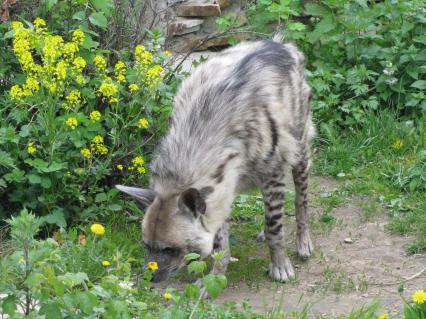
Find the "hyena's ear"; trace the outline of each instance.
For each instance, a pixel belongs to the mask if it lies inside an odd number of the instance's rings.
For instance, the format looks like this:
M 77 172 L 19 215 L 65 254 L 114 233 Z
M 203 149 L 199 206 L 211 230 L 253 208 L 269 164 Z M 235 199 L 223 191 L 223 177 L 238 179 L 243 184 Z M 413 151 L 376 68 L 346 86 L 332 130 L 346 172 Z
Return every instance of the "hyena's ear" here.
M 156 195 L 154 191 L 149 189 L 145 189 L 120 185 L 116 185 L 116 188 L 123 192 L 132 196 L 136 201 L 139 205 L 142 210 L 144 210 L 154 201 L 155 195 Z
M 181 193 L 178 202 L 178 206 L 181 211 L 185 213 L 191 213 L 194 217 L 198 217 L 200 214 L 204 214 L 206 210 L 206 204 L 204 200 L 200 191 L 194 188 L 190 188 Z

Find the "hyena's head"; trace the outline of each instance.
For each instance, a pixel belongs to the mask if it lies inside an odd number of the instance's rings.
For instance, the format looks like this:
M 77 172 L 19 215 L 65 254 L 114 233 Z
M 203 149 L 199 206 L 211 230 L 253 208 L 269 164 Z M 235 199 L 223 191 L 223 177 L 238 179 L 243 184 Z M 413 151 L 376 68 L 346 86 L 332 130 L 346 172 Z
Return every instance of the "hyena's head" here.
M 158 263 L 158 270 L 154 272 L 153 279 L 154 282 L 159 282 L 167 279 L 170 274 L 185 265 L 184 256 L 192 251 L 200 254 L 203 259 L 212 252 L 214 239 L 214 235 L 208 231 L 203 223 L 202 216 L 206 210 L 206 204 L 203 193 L 194 188 L 189 188 L 181 193 L 164 196 L 149 189 L 144 189 L 117 185 L 118 189 L 132 196 L 143 210 L 146 212 L 142 221 L 143 241 L 148 251 L 148 255 L 147 262 L 154 261 Z

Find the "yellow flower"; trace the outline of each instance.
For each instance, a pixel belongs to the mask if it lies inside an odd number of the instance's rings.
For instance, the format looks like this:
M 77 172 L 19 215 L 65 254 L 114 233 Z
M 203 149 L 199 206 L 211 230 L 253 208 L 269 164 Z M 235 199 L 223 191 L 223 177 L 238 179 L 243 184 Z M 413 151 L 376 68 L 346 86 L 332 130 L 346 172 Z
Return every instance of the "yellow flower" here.
M 85 83 L 85 79 L 84 76 L 80 75 L 79 74 L 76 78 L 76 82 L 81 85 Z
M 100 87 L 99 90 L 103 95 L 107 97 L 111 97 L 116 94 L 118 93 L 118 89 L 116 85 L 112 83 L 103 82 Z
M 145 51 L 145 47 L 142 45 L 138 45 L 136 46 L 134 51 L 135 55 L 138 55 Z M 21 25 L 22 27 L 22 22 Z
M 143 167 L 138 167 L 137 169 L 138 173 L 143 174 L 146 172 L 145 168 Z
M 157 262 L 153 261 L 154 262 L 148 262 L 147 267 L 149 269 L 152 271 L 154 271 L 158 270 L 158 266 Z
M 78 122 L 76 118 L 74 117 L 69 117 L 65 122 L 67 126 L 68 126 L 72 129 L 74 130 L 78 125 Z
M 35 153 L 36 153 L 37 150 L 36 147 L 35 147 L 33 142 L 30 142 L 27 147 L 27 152 L 31 155 Z
M 392 148 L 397 149 L 401 149 L 403 147 L 403 143 L 400 139 L 396 139 L 392 145 Z
M 92 142 L 98 144 L 102 144 L 104 140 L 104 138 L 102 136 L 99 135 L 95 136 L 92 140 Z
M 94 224 L 92 225 L 91 225 L 90 229 L 93 234 L 100 236 L 104 235 L 105 231 L 104 225 L 103 227 L 101 224 Z
M 110 262 L 106 260 L 104 260 L 103 262 L 102 260 L 102 264 L 105 268 L 106 267 L 110 266 Z
M 13 85 L 10 91 L 11 96 L 13 100 L 20 100 L 23 95 L 23 91 L 19 85 Z
M 119 61 L 115 64 L 115 68 L 114 66 L 116 80 L 120 83 L 125 82 L 126 66 L 124 62 L 123 61 Z
M 412 295 L 412 299 L 414 303 L 418 304 L 422 304 L 426 302 L 426 292 L 423 290 L 418 290 Z
M 123 169 L 123 165 L 121 164 L 119 164 L 115 167 L 119 170 L 122 171 Z
M 388 319 L 389 318 L 389 314 L 386 313 L 381 315 L 377 318 L 380 319 Z
M 80 150 L 81 155 L 86 158 L 91 158 L 91 152 L 88 148 L 84 148 Z
M 172 53 L 169 51 L 165 50 L 164 52 L 163 50 L 163 54 L 168 57 L 172 56 Z
M 67 42 L 63 47 L 63 53 L 66 58 L 68 56 L 72 58 L 73 57 L 75 53 L 79 51 L 78 45 L 76 43 L 72 42 Z
M 137 84 L 131 84 L 127 87 L 129 88 L 131 92 L 137 91 L 139 88 Z
M 93 62 L 98 70 L 104 70 L 106 67 L 106 61 L 102 56 L 96 55 L 93 61 Z
M 144 160 L 142 156 L 136 156 L 132 161 L 133 164 L 137 166 L 142 166 L 144 164 Z
M 146 73 L 146 84 L 150 86 L 154 86 L 158 84 L 158 83 L 161 79 L 161 73 L 163 72 L 163 68 L 159 65 L 156 65 L 151 68 L 150 67 Z
M 67 65 L 65 61 L 61 61 L 57 63 L 55 72 L 53 73 L 55 74 L 57 79 L 59 80 L 63 80 L 66 78 L 67 72 Z
M 16 21 L 12 21 L 11 24 L 12 29 L 14 30 L 22 28 L 23 26 L 22 22 Z
M 46 22 L 42 19 L 38 17 L 34 20 L 34 22 L 33 23 L 35 28 L 38 29 L 40 29 L 46 26 Z
M 77 105 L 81 103 L 81 93 L 76 89 L 75 89 L 71 91 L 66 98 L 66 99 L 69 103 L 69 104 L 73 106 Z
M 92 111 L 89 115 L 90 120 L 94 121 L 92 122 L 100 121 L 101 117 L 101 113 L 98 111 Z
M 168 293 L 164 293 L 163 297 L 167 300 L 173 299 L 171 298 L 173 297 L 172 294 Z
M 81 57 L 76 57 L 73 62 L 73 64 L 75 68 L 78 72 L 82 72 L 83 70 L 86 66 L 86 61 Z
M 114 69 L 116 70 L 114 71 L 120 71 L 127 68 L 126 67 L 126 66 L 124 62 L 122 61 L 118 61 L 115 65 Z
M 23 85 L 24 95 L 29 96 L 30 96 L 39 91 L 39 82 L 35 79 L 30 77 L 26 79 L 26 83 Z
M 79 45 L 81 45 L 83 42 L 85 35 L 83 31 L 79 29 L 77 29 L 73 32 L 72 41 L 78 44 Z
M 146 128 L 144 129 L 148 128 L 149 124 L 148 120 L 145 118 L 140 118 L 138 121 L 138 126 L 141 128 Z

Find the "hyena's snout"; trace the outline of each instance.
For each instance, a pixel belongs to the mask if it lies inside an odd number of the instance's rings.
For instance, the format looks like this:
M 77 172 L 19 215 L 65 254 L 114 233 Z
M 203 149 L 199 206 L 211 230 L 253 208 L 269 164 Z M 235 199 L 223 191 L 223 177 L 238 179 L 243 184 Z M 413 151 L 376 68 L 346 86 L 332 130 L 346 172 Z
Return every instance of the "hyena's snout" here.
M 144 265 L 144 269 L 149 268 L 150 264 L 155 262 L 156 267 L 150 270 L 154 272 L 153 273 L 152 282 L 161 282 L 167 280 L 172 273 L 178 270 L 181 266 L 183 258 L 180 258 L 180 256 L 174 256 L 173 254 L 163 253 L 153 253 L 155 254 L 149 253 L 146 264 Z

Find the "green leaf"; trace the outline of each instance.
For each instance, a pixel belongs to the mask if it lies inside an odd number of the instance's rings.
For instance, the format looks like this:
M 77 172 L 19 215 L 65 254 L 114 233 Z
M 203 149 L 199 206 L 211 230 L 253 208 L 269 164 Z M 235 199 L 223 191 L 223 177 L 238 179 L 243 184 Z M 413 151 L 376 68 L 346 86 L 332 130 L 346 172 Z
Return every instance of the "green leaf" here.
M 95 8 L 95 9 L 99 11 L 108 12 L 109 10 L 114 8 L 114 4 L 113 0 L 91 0 L 91 2 Z
M 107 197 L 106 193 L 98 193 L 95 198 L 95 202 L 98 203 L 103 202 L 107 200 Z
M 225 288 L 227 283 L 226 278 L 224 275 L 217 276 L 210 274 L 203 278 L 203 283 L 210 297 L 214 299 L 218 296 L 221 291 Z
M 321 16 L 321 17 L 329 14 L 329 9 L 321 5 L 314 3 L 307 3 L 305 6 L 305 11 L 304 9 L 305 14 L 310 15 L 317 16 Z
M 11 154 L 7 153 L 8 152 L 2 151 L 0 149 L 0 167 L 11 168 L 15 168 L 15 165 L 13 160 Z
M 112 204 L 108 206 L 109 209 L 113 211 L 118 211 L 122 210 L 122 206 L 118 204 Z
M 3 309 L 4 314 L 11 316 L 16 312 L 18 300 L 14 295 L 10 295 L 3 299 L 2 306 L 2 311 Z
M 97 306 L 99 303 L 98 298 L 97 300 L 96 296 L 89 292 L 77 292 L 75 296 L 75 300 L 79 307 L 78 308 L 84 313 L 89 315 L 93 313 L 93 308 Z
M 85 12 L 83 11 L 79 11 L 75 13 L 72 17 L 74 20 L 78 20 L 80 21 L 85 19 Z
M 41 185 L 44 189 L 48 189 L 51 188 L 52 184 L 52 183 L 49 177 L 42 177 L 41 180 Z
M 206 270 L 207 266 L 205 262 L 203 261 L 192 261 L 188 266 L 188 272 L 189 274 L 193 273 L 197 274 L 201 274 Z
M 39 313 L 39 314 L 44 315 L 46 319 L 60 319 L 62 318 L 61 313 L 60 307 L 59 307 L 58 303 L 54 302 L 52 303 L 45 304 L 40 308 Z
M 44 0 L 44 4 L 46 7 L 46 8 L 48 11 L 51 10 L 53 6 L 57 4 L 58 0 Z
M 335 27 L 332 16 L 327 16 L 321 20 L 318 24 L 317 23 L 314 30 L 312 33 L 308 34 L 308 38 L 309 42 L 313 43 L 317 42 L 320 38 L 322 36 L 328 32 L 334 29 Z
M 51 214 L 41 217 L 42 221 L 43 221 L 49 224 L 54 224 L 58 226 L 59 227 L 65 228 L 67 224 L 66 222 L 65 215 L 64 211 L 61 209 L 55 209 Z
M 86 33 L 82 45 L 83 48 L 88 49 L 97 48 L 99 46 L 99 42 L 93 41 L 91 37 L 91 36 Z
M 41 182 L 41 177 L 38 175 L 34 174 L 30 174 L 27 176 L 30 183 L 33 184 L 40 184 Z
M 196 253 L 190 253 L 184 256 L 184 260 L 189 261 L 196 260 L 200 258 L 200 255 Z
M 97 12 L 93 13 L 89 16 L 89 21 L 94 25 L 99 27 L 103 29 L 106 29 L 107 25 L 107 20 L 103 13 Z
M 411 84 L 411 88 L 412 87 L 416 88 L 420 90 L 425 90 L 426 88 L 426 80 L 418 80 Z
M 184 293 L 187 298 L 197 299 L 200 295 L 200 288 L 195 284 L 190 284 L 185 287 Z

